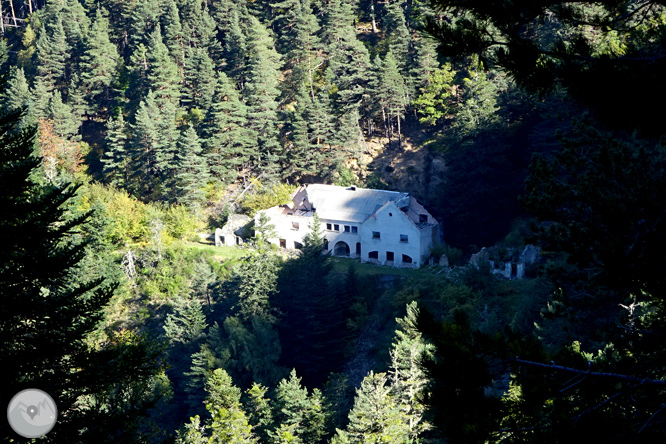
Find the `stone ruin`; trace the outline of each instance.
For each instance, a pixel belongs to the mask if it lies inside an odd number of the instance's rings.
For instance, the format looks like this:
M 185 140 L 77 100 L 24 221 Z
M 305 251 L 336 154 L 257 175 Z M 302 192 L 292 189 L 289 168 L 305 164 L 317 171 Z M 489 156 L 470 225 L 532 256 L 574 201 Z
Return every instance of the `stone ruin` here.
M 250 236 L 250 226 L 253 221 L 250 217 L 240 214 L 230 214 L 226 223 L 223 227 L 216 229 L 214 237 L 216 246 L 234 246 L 243 244 L 245 239 Z
M 539 261 L 541 252 L 539 247 L 532 245 L 526 245 L 522 252 L 518 249 L 510 249 L 498 247 L 482 248 L 482 250 L 470 257 L 469 264 L 479 269 L 482 263 L 487 262 L 492 273 L 501 275 L 508 279 L 521 279 L 525 277 L 525 268 Z

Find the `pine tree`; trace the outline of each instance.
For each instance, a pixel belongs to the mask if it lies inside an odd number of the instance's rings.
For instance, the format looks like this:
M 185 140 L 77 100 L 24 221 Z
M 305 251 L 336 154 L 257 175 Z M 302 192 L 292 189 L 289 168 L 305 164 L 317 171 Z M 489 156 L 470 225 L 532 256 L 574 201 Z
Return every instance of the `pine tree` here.
M 251 25 L 248 46 L 250 57 L 247 70 L 247 79 L 244 94 L 248 108 L 248 122 L 249 128 L 256 132 L 260 157 L 254 167 L 259 169 L 266 177 L 275 177 L 280 170 L 281 148 L 278 138 L 277 119 L 277 99 L 280 93 L 278 86 L 278 80 L 281 76 L 280 67 L 280 56 L 274 48 L 273 41 L 266 29 L 256 18 L 251 17 Z
M 395 333 L 396 337 L 390 352 L 391 362 L 389 371 L 391 392 L 404 416 L 409 429 L 410 438 L 416 440 L 420 434 L 432 427 L 423 419 L 426 408 L 423 402 L 423 395 L 426 385 L 429 381 L 420 363 L 424 356 L 432 357 L 433 345 L 426 342 L 417 328 L 417 323 L 419 311 L 415 300 L 406 306 L 407 312 L 405 317 L 397 319 L 398 327 Z
M 119 56 L 116 46 L 109 40 L 109 24 L 104 8 L 99 8 L 97 12 L 91 28 L 85 40 L 84 47 L 84 52 L 81 58 L 80 66 L 81 78 L 90 109 L 94 114 L 98 111 L 100 98 L 103 104 L 108 104 L 110 100 L 110 88 L 116 77 L 117 63 Z
M 394 129 L 393 122 L 395 122 L 399 144 L 401 144 L 401 122 L 408 104 L 407 89 L 403 78 L 399 71 L 396 59 L 390 51 L 382 62 L 377 58 L 376 76 L 373 87 L 373 91 L 377 99 L 377 104 L 381 110 L 381 114 L 385 125 L 386 133 L 390 141 Z
M 216 87 L 216 76 L 214 68 L 214 64 L 205 48 L 187 48 L 184 64 L 184 82 L 181 92 L 181 102 L 183 106 L 189 109 L 194 108 L 198 109 L 202 116 L 206 114 L 212 103 Z
M 131 27 L 129 31 L 129 38 L 130 48 L 134 53 L 140 44 L 148 46 L 153 32 L 158 24 L 161 13 L 160 0 L 143 0 L 136 2 L 128 2 L 126 7 L 129 8 L 125 14 L 130 17 L 129 22 Z
M 286 366 L 295 368 L 309 385 L 318 385 L 324 382 L 328 372 L 335 371 L 342 360 L 343 344 L 345 337 L 345 321 L 343 315 L 344 300 L 331 297 L 330 291 L 324 286 L 313 287 L 312 282 L 325 283 L 332 267 L 328 256 L 322 254 L 324 243 L 318 218 L 314 216 L 310 232 L 305 236 L 300 256 L 286 263 L 280 276 L 277 300 L 278 309 L 284 313 L 279 327 L 283 349 L 282 361 Z
M 66 38 L 61 17 L 58 17 L 52 26 L 43 26 L 39 31 L 39 35 L 36 46 L 38 63 L 37 68 L 39 76 L 45 84 L 47 92 L 52 92 L 57 85 L 65 76 L 70 47 Z
M 130 125 L 132 137 L 132 147 L 130 171 L 132 182 L 132 188 L 137 195 L 149 197 L 154 194 L 156 182 L 160 175 L 161 167 L 157 162 L 157 158 L 160 147 L 161 136 L 158 129 L 160 111 L 155 100 L 154 95 L 151 91 L 141 103 L 135 115 L 135 123 Z
M 224 56 L 224 60 L 216 60 L 219 67 L 223 67 L 226 74 L 241 84 L 244 82 L 244 76 L 247 66 L 247 40 L 245 32 L 247 12 L 240 8 L 242 7 L 231 0 L 227 6 L 222 6 L 218 13 L 217 18 L 219 28 L 224 37 L 224 45 L 222 53 Z
M 174 306 L 174 312 L 167 315 L 164 326 L 165 336 L 172 342 L 179 342 L 185 344 L 195 343 L 205 337 L 204 331 L 207 326 L 206 319 L 201 304 L 196 298 L 188 300 L 178 299 Z
M 216 30 L 216 23 L 210 15 L 206 3 L 198 0 L 187 2 L 183 5 L 181 19 L 183 31 L 187 46 L 195 48 L 208 49 L 214 39 Z
M 297 377 L 296 371 L 292 370 L 288 379 L 284 378 L 277 386 L 275 395 L 274 412 L 274 423 L 280 426 L 271 433 L 277 442 L 289 435 L 304 443 L 314 443 L 319 442 L 325 433 L 324 427 L 325 419 L 325 414 L 322 409 L 323 399 L 320 391 L 315 389 L 308 396 L 308 389 L 301 385 L 301 378 Z
M 169 50 L 171 56 L 179 67 L 182 73 L 184 65 L 186 44 L 181 22 L 178 6 L 175 0 L 167 0 L 166 5 L 167 12 L 162 18 L 162 27 L 164 30 L 164 35 L 165 43 Z
M 28 84 L 26 80 L 23 68 L 18 68 L 14 67 L 11 71 L 10 75 L 7 81 L 6 87 L 2 94 L 3 106 L 6 110 L 11 111 L 20 110 L 29 106 L 32 98 L 31 97 Z
M 212 174 L 225 181 L 233 181 L 240 174 L 249 175 L 250 166 L 258 161 L 259 155 L 257 145 L 256 133 L 247 127 L 247 107 L 240 99 L 240 95 L 225 73 L 219 73 L 215 96 L 204 125 L 205 145 L 209 164 Z
M 162 38 L 159 22 L 150 36 L 147 54 L 149 65 L 147 76 L 149 86 L 154 93 L 158 104 L 162 107 L 165 102 L 176 103 L 179 96 L 179 88 L 180 78 L 177 66 L 169 54 L 169 51 Z
M 245 411 L 247 412 L 249 423 L 253 426 L 253 430 L 256 434 L 262 443 L 269 443 L 269 430 L 273 425 L 273 417 L 271 409 L 270 401 L 266 396 L 268 388 L 254 382 L 251 387 L 245 392 L 246 400 L 244 403 Z
M 18 127 L 22 129 L 30 125 L 34 125 L 34 106 L 33 97 L 30 91 L 24 72 L 23 68 L 12 68 L 5 89 L 2 94 L 2 107 L 8 111 L 25 110 Z
M 66 139 L 71 139 L 76 138 L 81 122 L 79 118 L 73 114 L 71 106 L 63 101 L 59 90 L 55 90 L 51 99 L 48 112 L 50 117 L 53 121 L 54 132 L 60 137 Z
M 195 130 L 191 125 L 182 133 L 178 143 L 178 153 L 176 161 L 176 177 L 178 193 L 177 202 L 190 206 L 195 206 L 205 199 L 204 189 L 209 177 L 208 167 L 204 158 L 201 154 L 202 148 Z
M 271 299 L 277 292 L 278 265 L 272 255 L 264 253 L 247 257 L 235 267 L 232 279 L 236 292 L 240 314 L 244 320 L 250 320 L 256 316 L 272 322 L 273 318 L 271 311 Z
M 402 9 L 400 0 L 388 0 L 385 9 L 385 15 L 383 19 L 383 26 L 386 38 L 383 43 L 387 46 L 387 53 L 390 52 L 399 60 L 400 70 L 405 73 L 405 69 L 408 59 L 408 54 L 410 42 L 410 35 L 406 23 L 403 9 Z
M 78 233 L 84 230 L 89 214 L 73 213 L 74 201 L 78 187 L 69 185 L 63 188 L 51 186 L 41 187 L 30 179 L 35 176 L 41 160 L 33 156 L 36 127 L 15 131 L 20 115 L 16 112 L 0 116 L 0 182 L 3 192 L 0 196 L 0 238 L 4 247 L 0 267 L 0 353 L 3 358 L 3 377 L 5 382 L 0 389 L 0 399 L 7 403 L 21 389 L 38 387 L 53 396 L 58 409 L 58 425 L 45 437 L 48 442 L 99 442 L 110 435 L 121 441 L 139 441 L 140 437 L 131 435 L 138 416 L 146 412 L 145 399 L 134 397 L 132 409 L 123 409 L 120 403 L 111 404 L 104 402 L 106 392 L 143 394 L 138 387 L 151 383 L 150 378 L 160 371 L 158 356 L 162 353 L 140 338 L 131 339 L 118 335 L 98 349 L 89 346 L 89 335 L 103 317 L 103 309 L 112 296 L 117 285 L 102 278 L 88 279 L 79 274 L 81 262 L 86 254 L 86 244 Z M 3 441 L 10 442 L 17 437 L 7 426 L 0 431 Z M 80 401 L 84 395 L 92 402 L 85 408 Z M 115 428 L 122 423 L 124 428 Z
M 33 87 L 31 96 L 32 98 L 34 114 L 36 118 L 47 118 L 49 115 L 49 105 L 51 101 L 52 93 L 48 89 L 47 83 L 42 77 L 38 76 L 35 80 Z
M 223 369 L 216 369 L 206 383 L 206 390 L 208 394 L 206 401 L 206 406 L 213 416 L 209 427 L 212 431 L 211 436 L 211 442 L 235 444 L 252 444 L 257 443 L 257 438 L 252 432 L 252 427 L 249 423 L 246 415 L 242 408 L 240 401 L 241 390 L 234 386 L 230 376 Z
M 387 384 L 388 379 L 385 373 L 371 373 L 364 378 L 357 392 L 353 407 L 349 414 L 349 423 L 345 432 L 338 430 L 338 435 L 342 435 L 351 444 L 378 444 L 387 442 L 396 443 L 408 443 L 413 442 L 409 435 L 409 429 L 404 417 L 391 393 L 391 387 Z
M 121 112 L 115 120 L 111 116 L 106 126 L 107 130 L 106 139 L 106 149 L 102 158 L 103 168 L 111 184 L 119 187 L 123 187 L 127 179 L 128 174 L 127 141 L 127 137 L 125 121 Z
M 71 106 L 73 116 L 80 122 L 84 120 L 89 107 L 88 103 L 86 103 L 83 85 L 82 84 L 77 73 L 73 73 L 71 77 L 68 93 L 67 102 L 69 106 Z
M 328 5 L 326 12 L 324 41 L 329 58 L 328 67 L 325 76 L 328 83 L 337 90 L 335 94 L 335 108 L 339 114 L 345 114 L 360 106 L 366 93 L 365 89 L 369 70 L 371 65 L 367 49 L 364 44 L 357 39 L 355 27 L 353 25 L 354 16 L 350 0 L 332 0 Z

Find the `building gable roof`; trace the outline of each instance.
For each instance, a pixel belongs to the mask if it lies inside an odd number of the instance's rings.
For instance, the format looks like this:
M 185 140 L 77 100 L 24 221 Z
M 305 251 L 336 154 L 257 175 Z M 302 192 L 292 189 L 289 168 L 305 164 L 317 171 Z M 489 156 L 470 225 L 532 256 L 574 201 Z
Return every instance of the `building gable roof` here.
M 298 189 L 294 195 L 294 210 L 308 212 L 314 209 L 321 219 L 330 220 L 346 221 L 354 223 L 362 223 L 389 202 L 394 202 L 399 208 L 406 208 L 410 203 L 411 199 L 408 193 L 392 191 L 366 189 L 355 187 L 346 187 L 318 184 L 310 184 Z

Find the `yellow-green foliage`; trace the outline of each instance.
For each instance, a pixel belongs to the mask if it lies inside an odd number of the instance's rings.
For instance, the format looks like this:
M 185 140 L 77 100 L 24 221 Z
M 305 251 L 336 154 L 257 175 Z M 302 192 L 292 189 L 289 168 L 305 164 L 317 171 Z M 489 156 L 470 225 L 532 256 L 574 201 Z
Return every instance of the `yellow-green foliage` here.
M 91 207 L 99 204 L 103 207 L 108 219 L 109 239 L 115 244 L 125 244 L 141 242 L 147 242 L 149 238 L 148 213 L 147 206 L 123 191 L 110 187 L 98 184 L 91 184 L 83 191 L 82 201 Z
M 265 186 L 257 181 L 254 185 L 255 192 L 251 194 L 246 195 L 242 202 L 244 208 L 246 208 L 252 217 L 258 211 L 270 208 L 274 206 L 288 204 L 291 200 L 290 195 L 296 190 L 297 186 L 281 183 L 277 183 L 270 187 Z
M 175 239 L 185 240 L 194 236 L 197 230 L 202 228 L 200 222 L 194 213 L 184 205 L 175 205 L 168 208 L 164 213 L 164 221 L 166 225 L 167 233 Z

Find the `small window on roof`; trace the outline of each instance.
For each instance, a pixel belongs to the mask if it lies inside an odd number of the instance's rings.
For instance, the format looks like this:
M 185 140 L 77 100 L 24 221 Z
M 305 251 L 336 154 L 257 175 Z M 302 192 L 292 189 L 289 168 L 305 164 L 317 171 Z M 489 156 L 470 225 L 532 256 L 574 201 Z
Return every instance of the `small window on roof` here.
M 428 223 L 428 215 L 424 214 L 419 214 L 419 222 L 422 223 Z

